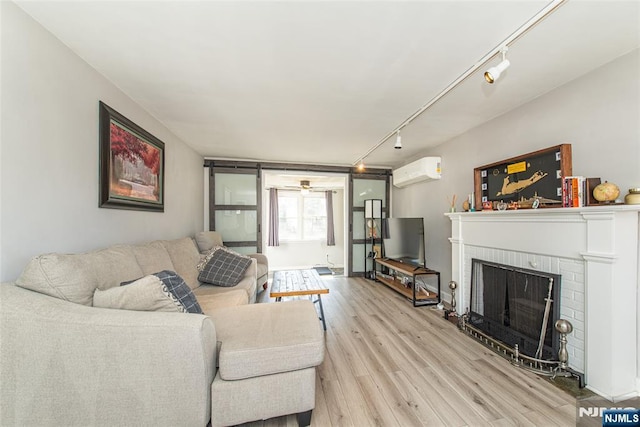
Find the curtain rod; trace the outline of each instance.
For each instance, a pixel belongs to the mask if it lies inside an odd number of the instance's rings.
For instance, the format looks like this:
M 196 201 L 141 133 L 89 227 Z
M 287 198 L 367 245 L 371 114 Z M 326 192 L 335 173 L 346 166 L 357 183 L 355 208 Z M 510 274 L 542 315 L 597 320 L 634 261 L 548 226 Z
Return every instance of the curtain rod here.
M 275 189 L 279 190 L 295 192 L 299 192 L 302 190 L 300 189 L 271 186 L 269 187 L 265 187 L 265 190 Z M 311 192 L 323 193 L 327 191 L 331 191 L 333 194 L 337 194 L 338 190 L 333 190 L 325 189 L 327 190 L 314 189 L 312 188 L 308 190 Z

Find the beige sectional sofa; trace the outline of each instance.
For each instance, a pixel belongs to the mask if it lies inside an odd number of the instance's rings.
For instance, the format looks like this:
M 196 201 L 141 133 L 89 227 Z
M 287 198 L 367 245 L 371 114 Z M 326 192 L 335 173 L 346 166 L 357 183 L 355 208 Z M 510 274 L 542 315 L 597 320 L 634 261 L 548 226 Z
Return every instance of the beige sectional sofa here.
M 256 291 L 256 260 L 252 262 L 239 284 L 229 288 L 199 284 L 196 266 L 201 257 L 193 238 L 170 241 L 156 241 L 141 245 L 119 245 L 86 254 L 47 254 L 32 259 L 16 282 L 0 284 L 0 425 L 106 425 L 205 426 L 210 420 L 213 426 L 231 425 L 293 413 L 302 414 L 299 419 L 305 425 L 315 404 L 315 368 L 324 358 L 324 337 L 311 301 L 296 301 L 274 304 L 254 304 Z M 173 270 L 182 277 L 195 294 L 204 314 L 139 311 L 93 307 L 93 296 L 97 289 L 103 291 L 161 270 Z

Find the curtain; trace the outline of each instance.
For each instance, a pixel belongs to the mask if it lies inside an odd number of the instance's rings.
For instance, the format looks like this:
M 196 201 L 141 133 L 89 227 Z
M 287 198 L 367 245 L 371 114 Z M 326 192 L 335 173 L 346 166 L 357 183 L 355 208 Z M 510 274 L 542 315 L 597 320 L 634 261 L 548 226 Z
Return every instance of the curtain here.
M 327 221 L 327 246 L 335 246 L 334 218 L 333 215 L 333 202 L 332 191 L 329 190 L 325 192 L 326 199 Z
M 278 197 L 278 190 L 272 187 L 269 191 L 269 223 L 268 246 L 279 246 L 279 220 Z

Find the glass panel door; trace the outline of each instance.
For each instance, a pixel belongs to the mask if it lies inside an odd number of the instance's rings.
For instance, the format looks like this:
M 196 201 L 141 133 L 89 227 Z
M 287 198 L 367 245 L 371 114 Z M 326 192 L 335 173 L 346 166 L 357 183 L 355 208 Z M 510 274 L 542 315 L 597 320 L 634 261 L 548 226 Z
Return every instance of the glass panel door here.
M 250 253 L 261 252 L 261 235 L 260 212 L 261 204 L 260 177 L 258 168 L 250 168 L 234 169 L 214 167 L 210 175 L 210 229 L 221 233 L 224 244 L 240 253 Z
M 352 173 L 350 177 L 351 205 L 350 209 L 351 213 L 350 218 L 350 239 L 351 253 L 349 261 L 348 276 L 364 276 L 365 272 L 374 270 L 373 259 L 367 255 L 372 251 L 371 238 L 367 239 L 367 234 L 365 216 L 365 200 L 372 199 L 382 199 L 382 218 L 386 217 L 388 213 L 388 209 L 390 192 L 389 183 L 389 171 L 375 174 L 356 174 Z M 376 239 L 374 244 L 381 245 L 381 239 Z M 382 224 L 377 224 L 379 228 Z

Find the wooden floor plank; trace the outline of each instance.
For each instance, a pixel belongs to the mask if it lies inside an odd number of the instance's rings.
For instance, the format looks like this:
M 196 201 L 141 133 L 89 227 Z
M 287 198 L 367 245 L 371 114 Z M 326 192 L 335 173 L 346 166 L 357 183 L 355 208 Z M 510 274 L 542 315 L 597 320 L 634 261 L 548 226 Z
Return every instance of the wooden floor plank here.
M 330 420 L 332 426 L 355 426 L 351 418 L 346 398 L 343 392 L 339 381 L 331 380 L 322 382 L 322 388 L 327 405 Z
M 399 371 L 392 373 L 391 378 L 399 392 L 400 392 L 410 409 L 415 412 L 416 416 L 421 422 L 423 425 L 436 426 L 445 425 L 444 421 L 438 416 L 435 410 L 427 400 L 425 400 L 425 396 L 414 386 L 404 372 Z
M 316 383 L 315 387 L 316 393 L 316 405 L 314 409 L 313 408 L 311 423 L 317 426 L 331 426 L 331 420 L 327 404 L 323 390 L 322 386 L 322 382 L 318 374 L 316 376 Z M 296 421 L 296 427 L 297 425 L 297 419 Z
M 501 414 L 497 409 L 494 401 L 484 388 L 483 385 L 471 380 L 464 372 L 467 361 L 461 357 L 457 360 L 452 360 L 451 356 L 447 354 L 442 346 L 439 346 L 435 340 L 425 340 L 423 335 L 420 334 L 412 335 L 408 333 L 406 335 L 409 344 L 415 346 L 424 356 L 425 360 L 428 360 L 431 367 L 442 380 L 443 387 L 452 394 L 454 393 L 462 397 L 465 403 L 465 409 L 468 408 L 476 412 L 482 420 L 486 422 L 501 418 Z
M 344 362 L 351 372 L 354 377 L 366 375 L 369 374 L 362 359 L 355 348 L 351 338 L 351 331 L 346 331 L 339 327 L 335 327 L 329 332 L 335 336 L 335 343 L 344 356 Z
M 372 415 L 372 425 L 379 426 L 387 426 L 391 427 L 396 426 L 403 426 L 406 424 L 400 424 L 395 417 L 392 409 L 379 391 L 377 386 L 370 376 L 364 376 L 356 378 L 366 399 L 368 405 L 369 411 Z
M 350 362 L 344 353 L 342 348 L 337 340 L 333 339 L 327 339 L 327 350 L 331 355 L 332 359 L 336 360 L 336 373 L 342 388 L 343 394 L 349 398 L 349 411 L 350 417 L 356 426 L 369 424 L 372 417 L 368 410 L 367 404 L 356 379 L 357 375 L 354 374 L 355 370 L 350 366 Z M 338 332 L 340 328 L 334 328 L 329 334 L 340 336 Z
M 323 280 L 331 292 L 322 298 L 327 322 L 325 362 L 317 369 L 316 404 L 312 419 L 312 426 L 454 426 L 563 426 L 576 425 L 575 399 L 539 376 L 514 366 L 500 356 L 473 340 L 441 316 L 443 312 L 432 307 L 413 307 L 407 299 L 381 284 L 360 278 L 327 278 L 323 276 Z M 253 426 L 296 426 L 295 414 L 249 424 Z M 273 302 L 262 292 L 259 302 Z
M 334 366 L 333 359 L 338 355 L 333 351 L 329 351 L 332 345 L 329 339 L 325 342 L 325 358 L 323 363 L 317 368 L 317 372 L 321 382 L 326 381 L 333 380 L 337 380 L 338 376 L 336 372 L 336 367 Z

